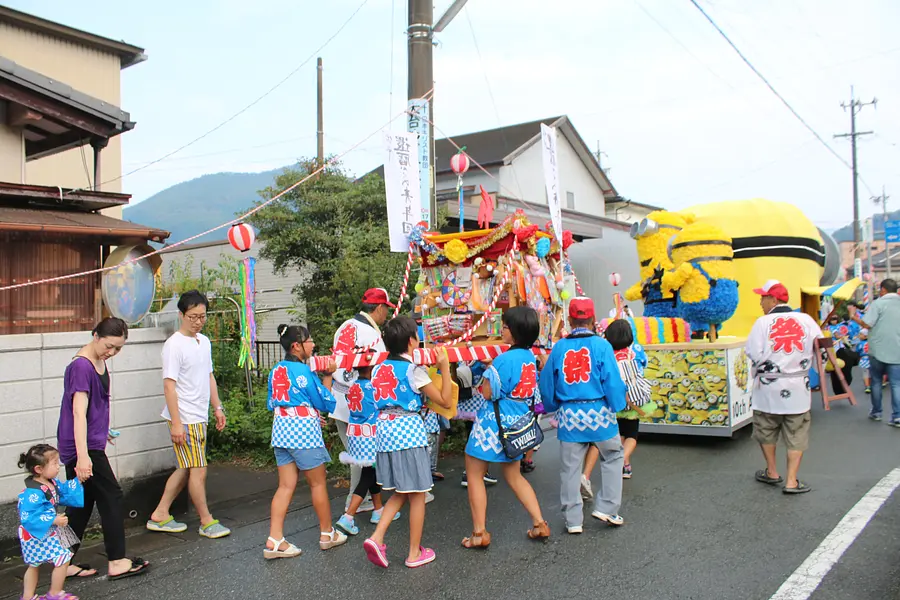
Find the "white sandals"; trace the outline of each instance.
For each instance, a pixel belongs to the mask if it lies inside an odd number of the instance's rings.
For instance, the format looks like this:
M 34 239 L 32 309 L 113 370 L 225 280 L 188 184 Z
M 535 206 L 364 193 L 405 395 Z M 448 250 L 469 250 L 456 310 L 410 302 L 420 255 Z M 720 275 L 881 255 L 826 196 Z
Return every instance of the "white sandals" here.
M 268 540 L 274 544 L 274 549 L 269 549 L 267 546 L 264 550 L 264 558 L 270 560 L 280 558 L 291 558 L 299 556 L 303 551 L 283 538 L 279 541 L 269 536 Z M 287 544 L 287 548 L 283 550 L 281 548 L 283 544 Z
M 327 550 L 346 543 L 348 538 L 345 534 L 333 527 L 330 532 L 321 532 L 321 536 L 328 536 L 329 540 L 322 540 L 320 536 L 319 546 L 323 550 Z

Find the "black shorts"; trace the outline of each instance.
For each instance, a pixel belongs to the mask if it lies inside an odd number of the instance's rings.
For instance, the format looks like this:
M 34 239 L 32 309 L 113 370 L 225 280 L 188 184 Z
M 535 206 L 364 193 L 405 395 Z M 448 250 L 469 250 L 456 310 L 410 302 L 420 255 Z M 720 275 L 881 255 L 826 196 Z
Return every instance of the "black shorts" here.
M 617 422 L 621 438 L 626 438 L 637 439 L 639 430 L 639 420 L 635 419 L 626 419 L 618 418 Z

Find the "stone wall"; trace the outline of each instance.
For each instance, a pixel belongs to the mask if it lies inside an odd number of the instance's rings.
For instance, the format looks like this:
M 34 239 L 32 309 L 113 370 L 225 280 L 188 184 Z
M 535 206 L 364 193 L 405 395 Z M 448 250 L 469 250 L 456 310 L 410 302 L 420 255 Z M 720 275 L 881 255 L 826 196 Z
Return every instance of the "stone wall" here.
M 91 339 L 88 332 L 14 335 L 0 336 L 0 505 L 14 501 L 21 490 L 25 474 L 15 466 L 19 455 L 34 443 L 43 442 L 54 444 L 63 388 L 63 377 L 66 366 L 81 347 Z M 132 329 L 124 349 L 108 363 L 111 376 L 111 427 L 122 432 L 116 444 L 106 447 L 114 471 L 121 480 L 142 478 L 174 467 L 174 454 L 171 450 L 168 432 L 160 416 L 164 403 L 161 370 L 161 350 L 168 333 L 162 329 Z

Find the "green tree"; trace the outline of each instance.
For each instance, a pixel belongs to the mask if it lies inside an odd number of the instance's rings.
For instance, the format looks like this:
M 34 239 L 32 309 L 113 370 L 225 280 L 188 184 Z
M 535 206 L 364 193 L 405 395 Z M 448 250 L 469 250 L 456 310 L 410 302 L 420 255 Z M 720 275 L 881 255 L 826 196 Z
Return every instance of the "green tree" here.
M 372 175 L 358 181 L 351 178 L 340 165 L 332 165 L 313 179 L 289 192 L 279 200 L 253 215 L 250 220 L 265 243 L 260 255 L 272 261 L 276 270 L 282 272 L 290 266 L 308 275 L 294 289 L 295 295 L 306 304 L 306 322 L 324 347 L 328 348 L 338 326 L 357 312 L 363 292 L 370 287 L 384 287 L 394 299 L 399 292 L 406 261 L 406 254 L 390 252 L 384 185 L 382 177 Z M 315 170 L 317 162 L 303 159 L 294 167 L 286 168 L 274 186 L 260 192 L 263 199 L 270 199 Z

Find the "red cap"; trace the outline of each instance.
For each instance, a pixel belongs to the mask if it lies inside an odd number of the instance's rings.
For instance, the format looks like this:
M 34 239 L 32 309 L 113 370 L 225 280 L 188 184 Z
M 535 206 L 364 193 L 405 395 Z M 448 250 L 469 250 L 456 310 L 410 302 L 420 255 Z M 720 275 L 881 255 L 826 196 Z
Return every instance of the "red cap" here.
M 390 302 L 388 294 L 386 290 L 382 288 L 369 288 L 364 294 L 362 300 L 362 304 L 381 305 L 386 305 L 392 308 L 397 308 L 394 304 Z
M 757 294 L 763 296 L 770 296 L 781 302 L 785 303 L 789 301 L 789 293 L 787 288 L 782 283 L 777 280 L 768 280 L 762 287 L 752 290 Z
M 575 319 L 589 319 L 595 317 L 595 310 L 593 301 L 589 298 L 585 297 L 576 297 L 571 300 L 569 304 L 569 317 Z

